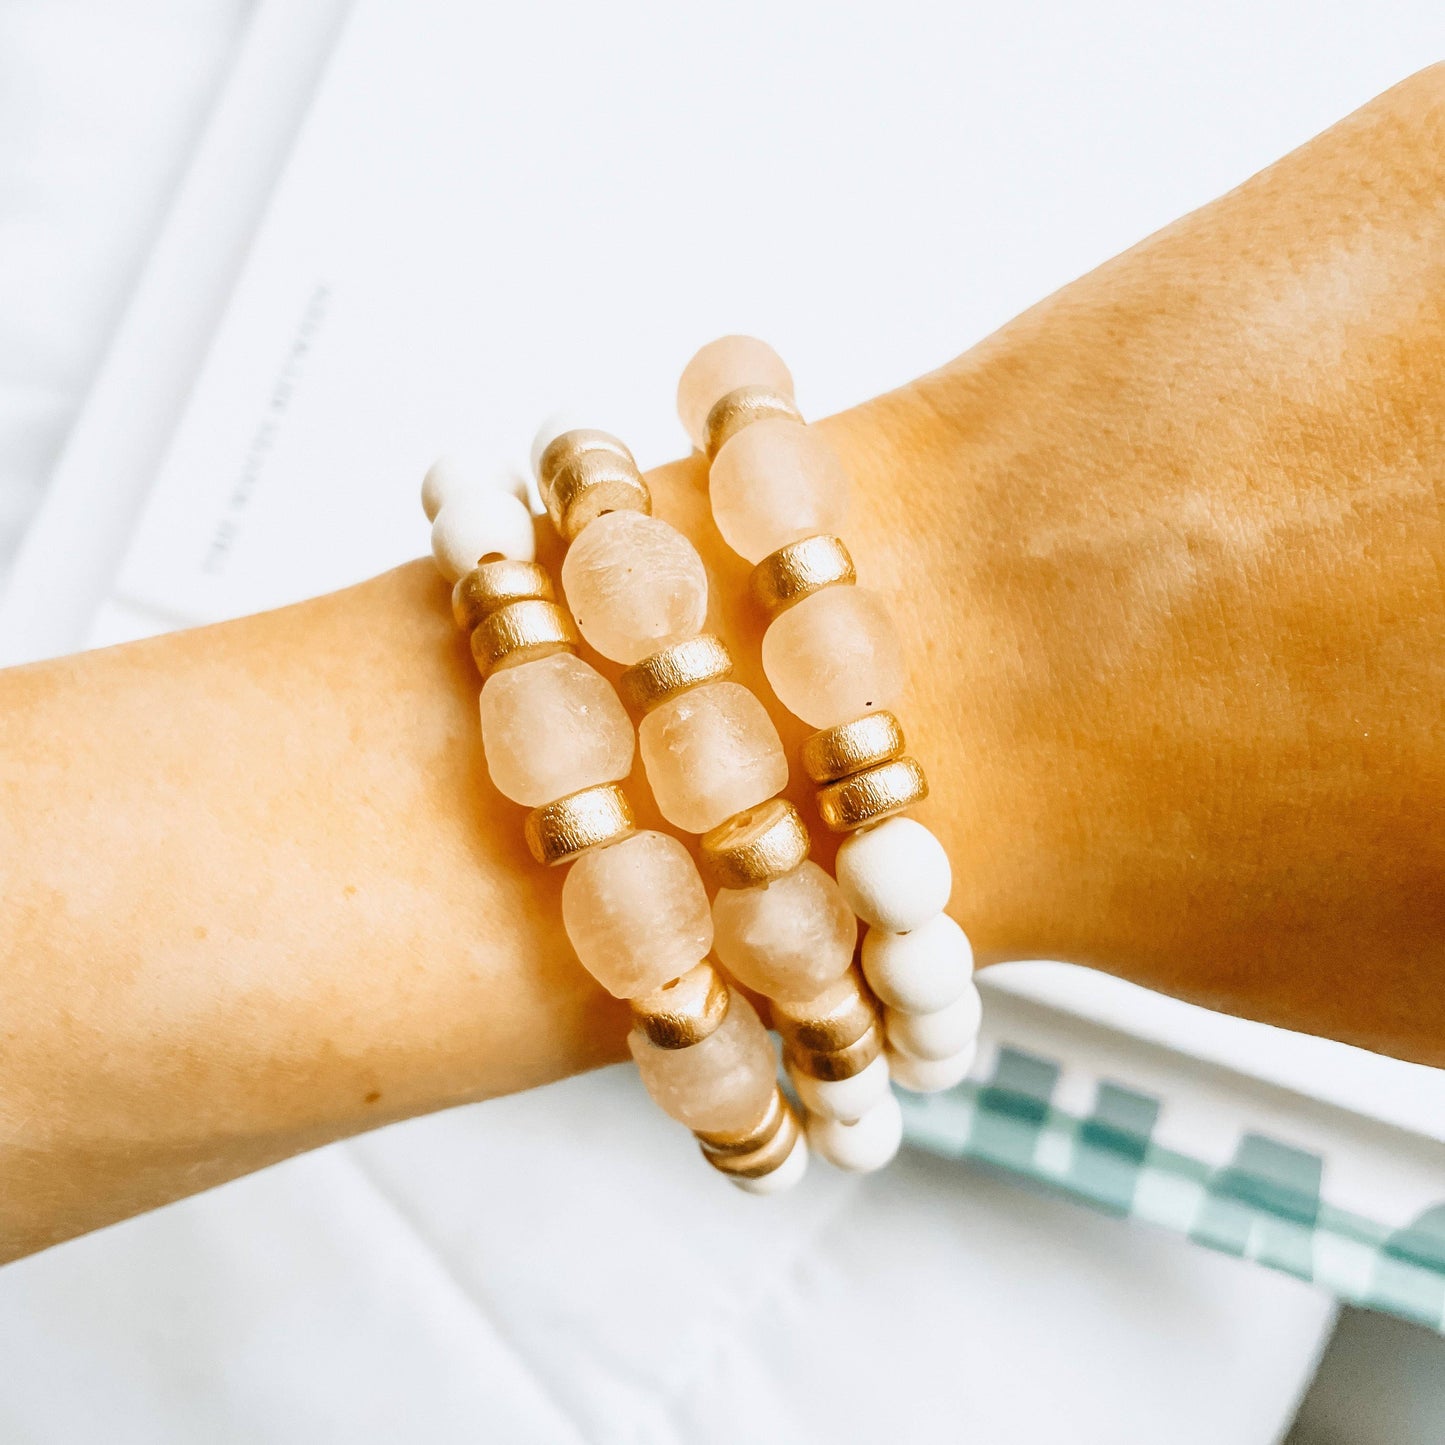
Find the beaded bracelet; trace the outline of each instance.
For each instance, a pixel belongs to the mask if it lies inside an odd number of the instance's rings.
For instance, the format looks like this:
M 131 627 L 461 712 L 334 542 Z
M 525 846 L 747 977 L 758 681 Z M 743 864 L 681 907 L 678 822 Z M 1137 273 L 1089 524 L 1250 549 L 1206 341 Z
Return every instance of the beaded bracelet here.
M 612 685 L 576 654 L 577 630 L 556 597 L 549 574 L 535 562 L 535 532 L 522 485 L 478 486 L 463 470 L 444 460 L 431 469 L 421 489 L 437 566 L 454 587 L 451 606 L 484 679 L 480 699 L 482 740 L 490 778 L 501 793 L 530 809 L 523 828 L 530 851 L 543 865 L 570 865 L 562 890 L 563 925 L 581 961 L 608 992 L 631 1001 L 634 1024 L 628 1043 L 649 1093 L 664 1111 L 693 1130 L 709 1163 L 748 1193 L 772 1193 L 791 1186 L 806 1170 L 808 1148 L 796 1115 L 778 1087 L 774 1049 L 754 1008 L 707 960 L 715 936 L 707 895 L 691 855 L 677 839 L 655 830 L 638 831 L 621 781 L 631 772 L 635 743 L 631 723 Z M 565 537 L 604 515 L 648 517 L 651 499 L 631 454 L 615 439 L 591 432 L 568 465 L 549 472 L 547 499 Z M 659 621 L 647 616 L 617 619 L 619 645 L 631 650 Z
M 717 956 L 733 978 L 769 999 L 774 1022 L 786 1039 L 790 1073 L 810 1116 L 852 1123 L 868 1114 L 875 1122 L 838 1148 L 828 1130 L 810 1127 L 830 1161 L 854 1170 L 876 1169 L 891 1160 L 901 1138 L 901 1117 L 889 1089 L 881 1019 L 854 962 L 858 923 L 834 879 L 809 858 L 810 834 L 793 805 L 777 795 L 789 780 L 782 742 L 763 704 L 731 676 L 733 660 L 721 640 L 702 631 L 707 611 L 707 571 L 692 541 L 648 511 L 647 492 L 613 477 L 601 516 L 600 479 L 590 492 L 576 480 L 613 471 L 625 448 L 608 434 L 562 421 L 543 427 L 532 450 L 539 492 L 560 535 L 570 543 L 561 571 L 566 600 L 585 640 L 601 654 L 628 667 L 620 679 L 620 693 L 642 715 L 638 744 L 657 808 L 671 825 L 699 837 L 704 874 L 716 890 L 712 910 Z
M 818 811 L 828 828 L 847 834 L 837 853 L 836 878 L 851 908 L 867 925 L 862 947 L 862 971 L 885 1007 L 884 1022 L 893 1077 L 911 1091 L 930 1092 L 953 1086 L 966 1075 L 976 1052 L 981 1013 L 969 940 L 945 911 L 953 882 L 947 853 L 929 829 L 903 814 L 928 794 L 924 770 L 906 751 L 901 725 L 887 707 L 904 687 L 903 653 L 889 614 L 875 595 L 857 586 L 854 564 L 838 534 L 847 514 L 849 479 L 833 451 L 802 423 L 788 368 L 771 348 L 752 338 L 733 336 L 706 345 L 687 363 L 678 388 L 678 411 L 688 435 L 709 460 L 709 497 L 714 520 L 726 544 L 754 566 L 750 590 L 768 622 L 762 645 L 763 671 L 782 705 L 816 730 L 802 746 L 803 767 L 817 787 Z M 816 1129 L 810 1119 L 810 1138 L 818 1151 L 832 1158 L 850 1147 L 844 1123 Z M 885 1133 L 894 1121 L 868 1114 L 851 1128 Z

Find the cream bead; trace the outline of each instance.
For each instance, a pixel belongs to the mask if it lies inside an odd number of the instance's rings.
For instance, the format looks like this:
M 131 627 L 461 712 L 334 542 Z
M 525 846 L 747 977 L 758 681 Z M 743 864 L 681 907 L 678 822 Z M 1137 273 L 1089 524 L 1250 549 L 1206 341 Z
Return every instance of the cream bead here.
M 432 527 L 432 551 L 438 567 L 449 582 L 454 582 L 475 568 L 484 557 L 498 556 L 527 561 L 535 557 L 535 534 L 532 516 L 525 504 L 513 494 L 499 490 L 467 493 L 449 499 L 436 515 Z
M 526 478 L 511 469 L 487 473 L 450 454 L 439 458 L 428 470 L 422 484 L 421 499 L 427 521 L 434 521 L 441 508 L 450 500 L 463 498 L 474 493 L 497 491 L 511 494 L 524 504 L 528 502 L 529 490 Z
M 752 564 L 792 542 L 821 533 L 840 534 L 846 522 L 851 482 L 835 452 L 820 435 L 801 424 L 781 417 L 756 421 L 735 434 L 720 449 L 711 466 L 708 483 L 713 519 L 727 544 Z
M 536 476 L 539 472 L 542 456 L 553 441 L 569 432 L 595 429 L 597 423 L 578 412 L 567 410 L 559 410 L 546 417 L 534 436 L 529 457 L 532 474 Z
M 895 1157 L 902 1142 L 903 1121 L 900 1106 L 892 1091 L 887 1091 L 855 1121 L 847 1122 L 817 1114 L 810 1115 L 807 1122 L 808 1139 L 812 1149 L 834 1166 L 852 1172 L 873 1172 L 886 1166 Z
M 679 382 L 677 397 L 678 414 L 687 433 L 696 448 L 705 447 L 707 417 L 713 406 L 725 395 L 744 386 L 765 386 L 791 397 L 793 393 L 793 380 L 786 366 L 776 352 L 764 342 L 748 336 L 729 335 L 717 339 L 701 348 L 686 365 Z
M 858 1073 L 843 1080 L 818 1080 L 795 1068 L 789 1067 L 788 1072 L 800 1099 L 811 1113 L 842 1120 L 856 1120 L 888 1093 L 890 1075 L 887 1059 L 881 1054 Z
M 692 969 L 712 949 L 713 925 L 706 894 L 692 858 L 678 839 L 656 831 L 640 831 L 617 843 L 582 855 L 572 866 L 561 890 L 564 927 L 582 964 L 613 995 L 624 999 L 644 995 Z
M 913 819 L 897 816 L 850 835 L 839 847 L 836 863 L 837 882 L 854 913 L 871 926 L 900 934 L 916 928 L 945 908 L 951 891 L 952 873 L 947 853 L 932 832 Z
M 559 653 L 493 672 L 483 686 L 480 699 L 481 730 L 488 769 L 495 787 L 511 800 L 532 808 L 588 787 L 625 778 L 631 770 L 634 748 L 633 727 L 613 688 L 594 668 L 571 654 Z
M 753 1178 L 730 1176 L 733 1184 L 745 1193 L 760 1196 L 768 1196 L 785 1192 L 796 1186 L 806 1174 L 809 1158 L 809 1149 L 805 1133 L 800 1130 L 788 1155 L 780 1166 L 767 1174 Z
M 687 832 L 702 834 L 743 810 L 754 807 L 780 791 L 787 784 L 788 766 L 778 733 L 761 702 L 745 686 L 725 680 L 693 689 L 657 707 L 643 719 L 638 731 L 641 755 L 658 808 L 669 822 Z
M 977 1037 L 957 1053 L 941 1060 L 925 1060 L 900 1052 L 890 1053 L 888 1060 L 894 1080 L 903 1088 L 915 1093 L 934 1093 L 955 1087 L 967 1077 L 977 1053 Z
M 973 952 L 964 931 L 948 914 L 938 913 L 907 933 L 894 933 L 872 927 L 865 932 L 861 954 L 863 971 L 874 992 L 885 1005 L 915 1013 L 926 1013 L 948 1006 L 969 988 L 973 972 Z
M 894 1050 L 917 1058 L 936 1061 L 952 1057 L 968 1046 L 978 1035 L 982 1014 L 982 1002 L 976 986 L 970 984 L 959 998 L 940 1009 L 924 1013 L 916 1013 L 887 1008 L 884 1017 L 887 1041 Z
M 602 655 L 623 664 L 634 664 L 669 644 L 700 632 L 707 611 L 707 575 L 694 545 L 671 525 L 638 511 L 619 511 L 605 514 L 585 528 L 569 548 L 560 572 L 568 604 L 585 639 Z
M 723 964 L 737 981 L 771 998 L 802 1000 L 813 998 L 845 974 L 851 964 L 858 926 L 833 879 L 817 864 L 807 860 L 791 872 L 761 887 L 719 890 L 713 904 L 716 950 Z
M 900 639 L 886 609 L 873 592 L 854 586 L 832 586 L 810 595 L 775 618 L 764 633 L 761 656 L 765 672 L 781 704 L 814 728 L 830 727 L 873 710 L 890 707 L 903 687 L 905 678 Z
M 708 1132 L 745 1131 L 758 1121 L 768 1107 L 776 1082 L 776 1056 L 770 1038 L 747 999 L 734 991 L 723 1024 L 699 1043 L 680 1049 L 661 1049 L 635 1028 L 627 1040 L 649 1094 L 664 1112 L 694 1130 Z

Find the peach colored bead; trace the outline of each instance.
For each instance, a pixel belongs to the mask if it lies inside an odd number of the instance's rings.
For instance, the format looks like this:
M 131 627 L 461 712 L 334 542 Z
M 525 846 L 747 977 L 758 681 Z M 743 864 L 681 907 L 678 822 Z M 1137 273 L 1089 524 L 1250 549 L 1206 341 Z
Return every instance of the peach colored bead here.
M 711 950 L 714 931 L 706 894 L 692 858 L 678 839 L 656 831 L 642 831 L 610 846 L 583 854 L 572 866 L 561 891 L 564 927 L 582 964 L 614 997 L 629 998 L 648 994 L 696 966 Z
M 713 1133 L 749 1130 L 767 1110 L 776 1082 L 777 1061 L 773 1046 L 751 1003 L 734 990 L 723 1024 L 699 1043 L 680 1049 L 661 1049 L 637 1029 L 629 1033 L 629 1045 L 649 1094 L 663 1111 L 693 1130 Z
M 831 587 L 811 595 L 772 621 L 764 635 L 762 651 L 763 668 L 781 704 L 815 728 L 830 727 L 893 702 L 905 681 L 899 636 L 882 602 L 865 588 Z
M 616 511 L 602 516 L 585 528 L 569 548 L 560 572 L 569 607 L 584 638 L 602 655 L 622 664 L 636 663 L 667 644 L 695 635 L 703 627 L 707 606 L 707 575 L 694 545 L 671 525 L 638 511 Z
M 723 445 L 712 464 L 708 482 L 712 515 L 726 543 L 753 564 L 787 544 L 817 534 L 841 534 L 847 518 L 850 480 L 835 452 L 822 437 L 798 422 L 777 418 L 760 420 L 739 431 Z
M 532 808 L 596 784 L 622 780 L 631 770 L 635 741 L 631 722 L 611 685 L 589 665 L 571 654 L 559 653 L 491 673 L 480 695 L 481 730 L 488 769 L 495 787 L 511 800 Z
M 856 940 L 857 922 L 832 878 L 817 864 L 807 860 L 791 872 L 763 886 L 740 890 L 720 889 L 714 901 L 715 944 L 719 958 L 736 980 L 772 998 L 803 1001 L 819 995 L 849 969 Z
M 759 699 L 741 684 L 725 681 L 697 687 L 659 706 L 642 720 L 638 734 L 641 754 L 658 808 L 671 824 L 688 832 L 702 834 L 742 810 L 758 805 L 786 786 L 789 767 L 776 729 Z
M 678 414 L 690 439 L 699 449 L 705 445 L 705 425 L 708 413 L 723 396 L 743 386 L 758 385 L 769 387 L 792 397 L 793 380 L 785 364 L 771 347 L 755 338 L 730 334 L 709 343 L 699 350 L 687 364 L 680 379 L 677 396 Z

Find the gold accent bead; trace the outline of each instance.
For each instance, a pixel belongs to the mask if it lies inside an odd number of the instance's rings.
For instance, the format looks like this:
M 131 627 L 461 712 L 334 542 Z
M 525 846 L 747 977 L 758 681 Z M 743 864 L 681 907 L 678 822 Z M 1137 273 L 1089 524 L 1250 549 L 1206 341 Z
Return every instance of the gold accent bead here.
M 700 863 L 705 877 L 717 888 L 743 889 L 764 885 L 793 871 L 806 860 L 811 845 L 808 830 L 796 808 L 784 798 L 773 798 L 733 816 L 703 835 L 700 841 Z
M 856 583 L 856 573 L 852 559 L 844 543 L 835 536 L 820 534 L 790 543 L 765 557 L 754 567 L 749 580 L 750 591 L 757 604 L 771 619 L 814 593 L 831 586 Z
M 701 1041 L 713 1033 L 727 1016 L 731 996 L 728 985 L 717 969 L 705 961 L 650 994 L 632 1000 L 630 1005 L 635 1023 L 651 1042 L 660 1048 L 672 1050 L 688 1047 Z
M 579 641 L 575 626 L 566 610 L 554 601 L 528 599 L 508 603 L 484 616 L 471 634 L 471 648 L 474 659 L 484 678 L 499 667 L 532 660 L 561 651 L 575 651 Z
M 467 633 L 475 629 L 486 615 L 513 602 L 528 600 L 554 601 L 555 595 L 550 573 L 537 563 L 512 559 L 502 559 L 482 563 L 458 580 L 452 592 L 452 611 L 458 627 Z
M 854 968 L 847 977 L 856 985 L 852 991 L 823 1012 L 811 1012 L 803 1005 L 774 1001 L 772 1011 L 774 1025 L 787 1043 L 796 1045 L 799 1049 L 824 1053 L 846 1048 L 861 1039 L 880 1020 L 877 1007 Z
M 848 1079 L 860 1073 L 883 1053 L 883 1030 L 875 1024 L 851 1044 L 836 1049 L 822 1050 L 809 1049 L 790 1042 L 785 1049 L 786 1058 L 804 1074 L 821 1081 L 832 1082 Z
M 619 677 L 618 690 L 625 704 L 636 711 L 647 712 L 691 688 L 730 677 L 734 661 L 724 642 L 710 634 L 700 634 L 666 646 L 628 668 Z
M 921 766 L 913 758 L 904 756 L 843 778 L 821 787 L 816 795 L 819 812 L 826 826 L 833 831 L 848 832 L 901 812 L 923 800 L 928 795 L 928 784 Z
M 779 1088 L 775 1087 L 760 1121 L 747 1130 L 731 1132 L 711 1132 L 697 1131 L 695 1136 L 706 1154 L 713 1156 L 741 1155 L 750 1153 L 770 1142 L 782 1126 L 788 1109 L 787 1101 Z
M 652 511 L 650 494 L 632 454 L 621 441 L 604 432 L 580 429 L 557 436 L 544 451 L 538 465 L 539 489 L 551 521 L 564 540 L 571 542 L 588 524 L 609 511 Z
M 748 385 L 727 393 L 712 406 L 705 421 L 705 452 L 709 462 L 715 459 L 724 444 L 734 435 L 752 422 L 770 418 L 785 418 L 801 423 L 803 419 L 793 399 L 785 393 L 766 386 Z
M 784 1164 L 790 1156 L 802 1130 L 790 1105 L 784 1101 L 778 1129 L 767 1142 L 747 1153 L 727 1154 L 714 1152 L 704 1147 L 702 1152 L 713 1168 L 730 1177 L 751 1179 L 760 1178 L 772 1173 Z
M 813 733 L 801 746 L 801 760 L 805 771 L 814 783 L 829 783 L 902 756 L 905 746 L 904 734 L 898 719 L 889 711 L 880 709 L 838 725 Z
M 607 783 L 584 789 L 532 810 L 524 821 L 524 837 L 535 860 L 548 866 L 555 866 L 569 861 L 587 850 L 622 840 L 634 831 L 634 818 L 628 798 L 616 783 Z

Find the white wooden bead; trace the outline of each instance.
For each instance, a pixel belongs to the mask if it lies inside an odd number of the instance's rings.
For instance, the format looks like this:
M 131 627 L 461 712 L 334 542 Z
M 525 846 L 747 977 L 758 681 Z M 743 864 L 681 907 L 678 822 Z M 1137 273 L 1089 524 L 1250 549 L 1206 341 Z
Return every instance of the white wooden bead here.
M 806 1137 L 801 1130 L 792 1149 L 783 1163 L 769 1174 L 754 1178 L 730 1176 L 734 1185 L 745 1193 L 761 1196 L 773 1195 L 785 1192 L 796 1186 L 806 1174 L 809 1158 L 809 1149 Z
M 597 428 L 595 417 L 588 419 L 580 411 L 568 410 L 559 410 L 546 417 L 533 438 L 530 454 L 530 464 L 533 475 L 537 475 L 543 453 L 554 440 L 570 431 Z
M 934 1093 L 954 1087 L 967 1077 L 977 1053 L 977 1038 L 954 1055 L 942 1060 L 924 1060 L 902 1053 L 893 1053 L 888 1057 L 894 1081 L 901 1087 L 915 1093 Z
M 862 967 L 871 987 L 885 1005 L 921 1014 L 943 1008 L 962 995 L 969 986 L 973 971 L 973 951 L 964 930 L 947 914 L 939 913 L 905 934 L 870 927 L 865 934 L 861 954 Z
M 422 483 L 421 500 L 428 521 L 433 521 L 446 502 L 480 492 L 500 491 L 512 494 L 525 504 L 528 500 L 529 490 L 526 478 L 510 468 L 489 473 L 451 454 L 440 458 L 430 467 Z
M 476 567 L 481 558 L 493 554 L 515 560 L 532 561 L 535 555 L 535 536 L 532 516 L 526 505 L 511 493 L 500 490 L 484 490 L 464 494 L 447 500 L 435 517 L 432 528 L 432 551 L 438 567 L 448 581 L 454 582 Z
M 899 1103 L 890 1090 L 881 1097 L 856 1121 L 849 1123 L 814 1114 L 808 1118 L 808 1137 L 811 1148 L 835 1167 L 853 1172 L 872 1172 L 883 1168 L 896 1156 L 902 1140 L 903 1121 Z
M 970 983 L 965 992 L 957 999 L 943 1008 L 925 1013 L 913 1013 L 890 1008 L 885 1009 L 885 1030 L 888 1042 L 895 1050 L 925 1060 L 943 1060 L 958 1054 L 977 1037 L 982 1015 L 982 1003 L 977 987 Z
M 856 1120 L 888 1093 L 890 1075 L 886 1060 L 881 1054 L 857 1074 L 847 1079 L 832 1081 L 818 1080 L 790 1067 L 789 1075 L 802 1102 L 810 1113 L 841 1120 Z
M 869 924 L 897 934 L 913 930 L 945 908 L 951 889 L 951 869 L 946 851 L 930 830 L 911 818 L 897 816 L 848 836 L 837 851 L 836 879 L 854 913 Z

